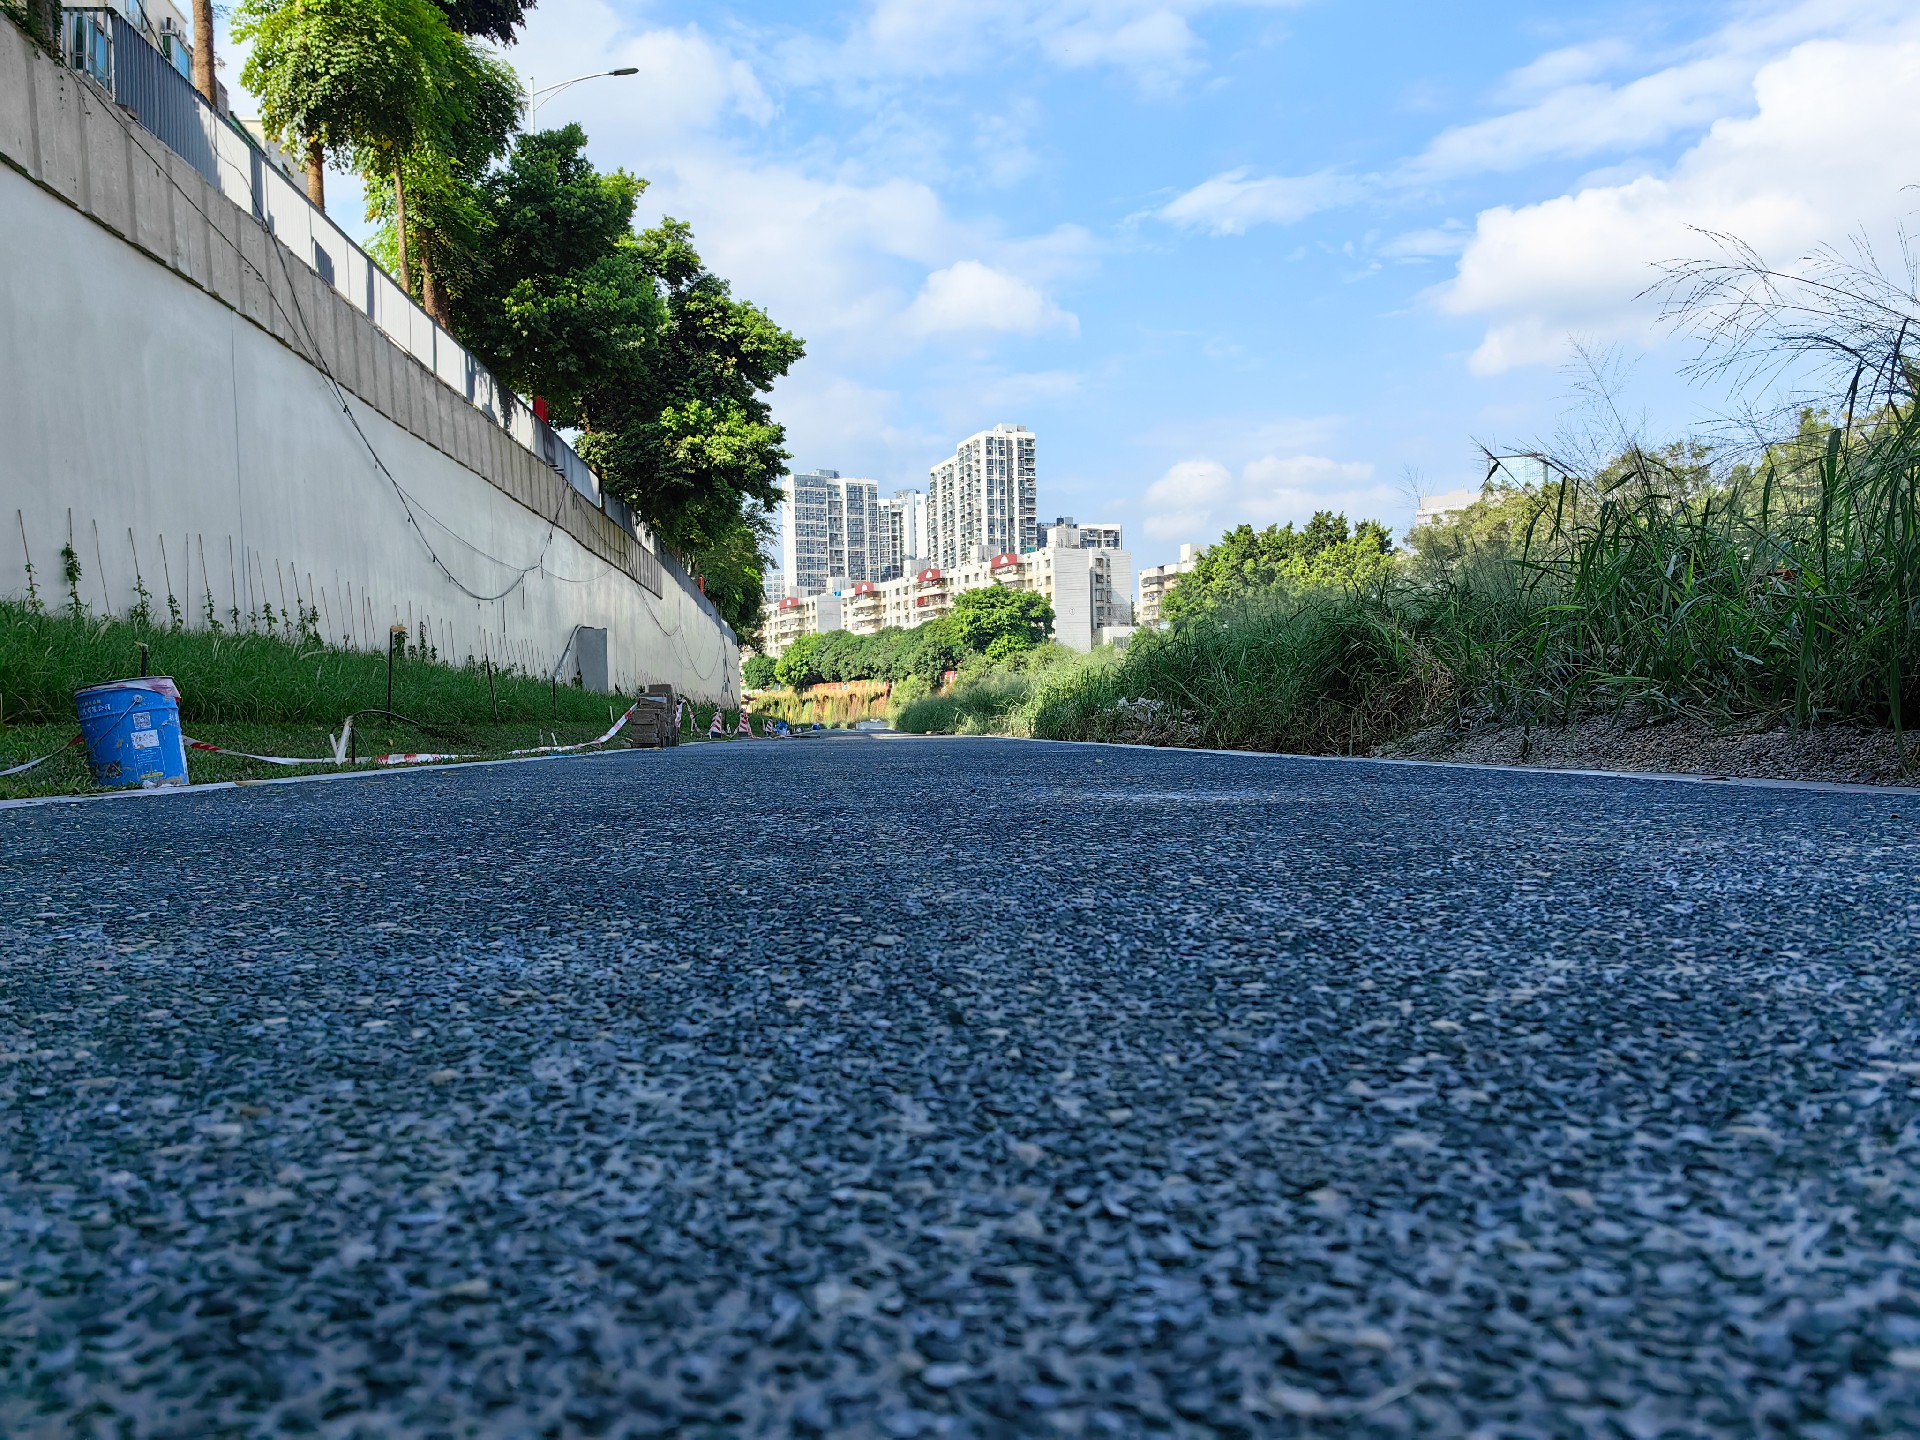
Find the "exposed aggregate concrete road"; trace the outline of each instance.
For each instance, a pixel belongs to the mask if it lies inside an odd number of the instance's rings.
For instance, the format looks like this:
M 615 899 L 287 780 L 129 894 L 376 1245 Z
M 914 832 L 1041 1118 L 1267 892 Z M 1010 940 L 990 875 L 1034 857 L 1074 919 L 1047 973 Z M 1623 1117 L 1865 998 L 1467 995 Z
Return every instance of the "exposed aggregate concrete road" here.
M 996 742 L 839 739 L 729 747 L 0 813 L 0 1433 L 8 1436 L 1087 1435 L 1913 1435 L 1920 1432 L 1919 1014 L 1920 799 Z

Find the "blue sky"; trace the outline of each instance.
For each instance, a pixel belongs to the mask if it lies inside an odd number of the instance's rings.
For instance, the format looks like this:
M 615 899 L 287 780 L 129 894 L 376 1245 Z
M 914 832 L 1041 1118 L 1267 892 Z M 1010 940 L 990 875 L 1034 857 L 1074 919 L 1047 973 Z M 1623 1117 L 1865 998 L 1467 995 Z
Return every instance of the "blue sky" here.
M 959 437 L 1004 419 L 1038 432 L 1042 514 L 1123 523 L 1141 565 L 1241 521 L 1301 520 L 1321 505 L 1406 526 L 1416 488 L 1433 495 L 1479 484 L 1478 443 L 1529 444 L 1569 423 L 1572 343 L 1618 356 L 1624 423 L 1660 439 L 1722 409 L 1726 398 L 1679 377 L 1688 349 L 1662 333 L 1644 291 L 1661 259 L 1704 252 L 1693 226 L 1734 231 L 1784 262 L 1860 227 L 1880 235 L 1920 204 L 1902 189 L 1920 178 L 1920 6 L 1876 0 L 1805 3 L 1341 3 L 1337 0 L 880 0 L 820 5 L 543 1 L 508 58 L 538 85 L 619 64 L 641 75 L 582 83 L 544 104 L 541 123 L 582 122 L 596 163 L 647 177 L 640 217 L 690 220 L 711 265 L 808 341 L 809 355 L 774 396 L 798 468 L 827 467 L 914 487 Z M 337 185 L 330 209 L 350 219 L 351 190 Z

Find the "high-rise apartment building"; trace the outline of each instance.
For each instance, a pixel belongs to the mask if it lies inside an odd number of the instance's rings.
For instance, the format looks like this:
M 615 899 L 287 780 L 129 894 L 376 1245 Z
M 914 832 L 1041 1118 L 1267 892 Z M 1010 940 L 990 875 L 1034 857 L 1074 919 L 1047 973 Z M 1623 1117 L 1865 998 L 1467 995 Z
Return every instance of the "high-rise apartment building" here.
M 837 471 L 817 470 L 790 474 L 783 481 L 782 537 L 784 553 L 783 576 L 789 596 L 811 596 L 832 588 L 837 581 L 859 582 L 879 578 L 879 488 L 874 480 L 841 477 Z
M 897 579 L 931 561 L 931 549 L 928 537 L 928 509 L 924 493 L 911 489 L 901 489 L 890 498 L 879 501 L 878 524 L 878 580 Z
M 1037 519 L 1035 436 L 1025 427 L 1003 423 L 959 442 L 954 456 L 932 467 L 928 500 L 931 557 L 937 566 L 951 568 L 984 554 L 1021 553 L 1038 548 L 1041 542 Z

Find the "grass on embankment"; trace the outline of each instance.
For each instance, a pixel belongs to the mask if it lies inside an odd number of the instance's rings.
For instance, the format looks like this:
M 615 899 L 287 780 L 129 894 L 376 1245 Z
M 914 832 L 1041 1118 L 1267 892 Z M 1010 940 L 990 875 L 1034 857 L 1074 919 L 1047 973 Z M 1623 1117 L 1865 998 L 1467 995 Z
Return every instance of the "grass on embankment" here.
M 41 614 L 18 602 L 0 602 L 0 769 L 58 749 L 78 733 L 73 692 L 77 687 L 139 674 L 138 644 L 149 645 L 149 672 L 173 676 L 182 693 L 182 726 L 195 740 L 265 754 L 318 757 L 332 754 L 329 739 L 349 713 L 386 707 L 386 657 L 328 647 L 309 637 L 179 630 L 66 614 Z M 394 661 L 393 709 L 419 727 L 363 715 L 355 721 L 356 754 L 432 751 L 487 757 L 542 744 L 570 744 L 594 739 L 632 700 L 495 670 L 491 689 L 483 667 L 450 665 L 410 653 Z M 33 770 L 0 780 L 0 799 L 93 790 L 79 746 Z M 275 777 L 354 767 L 278 766 L 189 751 L 189 775 L 194 782 Z M 703 735 L 712 707 L 697 707 L 693 720 Z

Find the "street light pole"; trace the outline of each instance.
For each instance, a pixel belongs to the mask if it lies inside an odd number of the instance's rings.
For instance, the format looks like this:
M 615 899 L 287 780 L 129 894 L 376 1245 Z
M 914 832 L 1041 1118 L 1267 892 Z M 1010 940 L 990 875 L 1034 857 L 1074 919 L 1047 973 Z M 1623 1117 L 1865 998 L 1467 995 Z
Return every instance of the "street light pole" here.
M 598 78 L 633 76 L 638 73 L 638 67 L 629 66 L 583 75 L 536 90 L 529 88 L 526 95 L 527 117 L 527 129 L 533 129 L 538 107 L 544 97 L 549 97 L 583 81 Z

